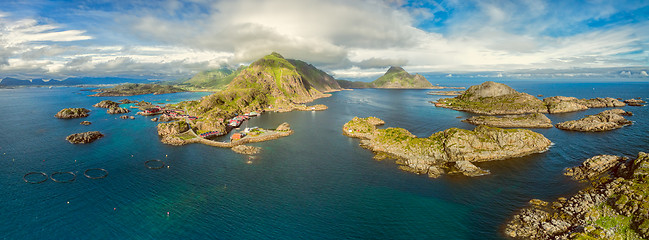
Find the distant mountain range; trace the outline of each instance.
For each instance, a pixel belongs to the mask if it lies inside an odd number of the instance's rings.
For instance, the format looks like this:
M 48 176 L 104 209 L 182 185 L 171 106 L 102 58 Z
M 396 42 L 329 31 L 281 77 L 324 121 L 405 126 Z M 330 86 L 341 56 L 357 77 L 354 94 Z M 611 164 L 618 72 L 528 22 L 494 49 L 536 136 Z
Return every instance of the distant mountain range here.
M 7 77 L 0 80 L 0 86 L 4 87 L 15 86 L 63 86 L 86 85 L 95 85 L 112 84 L 135 83 L 151 83 L 155 82 L 145 79 L 120 78 L 118 77 L 87 77 L 69 78 L 62 80 L 57 80 L 53 79 L 45 81 L 46 80 L 40 79 L 23 80 L 15 78 Z
M 344 80 L 338 80 L 339 85 L 344 88 L 382 88 L 405 89 L 423 89 L 432 88 L 433 86 L 426 78 L 419 74 L 412 75 L 407 72 L 401 67 L 392 66 L 388 70 L 384 75 L 375 80 L 371 82 L 350 81 Z

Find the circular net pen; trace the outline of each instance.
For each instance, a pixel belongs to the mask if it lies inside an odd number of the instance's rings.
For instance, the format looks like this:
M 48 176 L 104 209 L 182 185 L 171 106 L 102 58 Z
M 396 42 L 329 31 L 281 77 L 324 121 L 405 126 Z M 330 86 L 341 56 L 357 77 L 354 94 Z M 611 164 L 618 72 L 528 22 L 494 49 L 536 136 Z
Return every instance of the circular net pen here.
M 76 180 L 76 174 L 75 174 L 72 172 L 55 172 L 50 175 L 50 180 L 51 178 L 54 182 L 63 183 L 68 183 L 72 182 Z M 64 175 L 68 175 L 71 176 L 67 179 L 64 177 L 60 177 Z
M 164 167 L 165 167 L 165 163 L 161 160 L 155 159 L 151 159 L 153 160 L 148 160 L 144 162 L 144 164 L 147 168 L 152 169 L 160 169 Z
M 43 172 L 28 172 L 23 176 L 23 180 L 27 183 L 34 184 L 39 184 L 44 182 L 48 180 L 48 178 L 49 178 L 47 174 Z M 37 179 L 33 180 L 30 178 L 34 178 L 34 176 L 38 176 L 40 175 L 42 177 L 36 177 Z M 43 179 L 38 179 L 40 178 L 42 178 Z
M 92 168 L 84 171 L 84 173 L 83 173 L 86 178 L 93 179 L 100 179 L 104 178 L 108 176 L 108 171 L 102 168 Z

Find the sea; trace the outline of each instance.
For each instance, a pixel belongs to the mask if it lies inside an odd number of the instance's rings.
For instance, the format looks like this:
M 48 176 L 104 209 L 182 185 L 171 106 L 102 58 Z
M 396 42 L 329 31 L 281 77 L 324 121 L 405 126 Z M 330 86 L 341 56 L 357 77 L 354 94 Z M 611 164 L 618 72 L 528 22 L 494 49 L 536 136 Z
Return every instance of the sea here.
M 296 133 L 288 137 L 249 145 L 263 148 L 261 154 L 253 157 L 238 154 L 228 149 L 197 144 L 174 146 L 161 144 L 151 117 L 136 116 L 133 120 L 124 120 L 92 105 L 102 100 L 120 100 L 126 97 L 90 97 L 87 89 L 71 87 L 0 89 L 0 220 L 0 239 L 504 239 L 503 227 L 516 211 L 527 206 L 530 199 L 551 201 L 574 194 L 586 186 L 563 175 L 564 168 L 578 165 L 587 158 L 601 154 L 623 155 L 632 158 L 640 151 L 649 151 L 649 107 L 622 107 L 635 114 L 626 118 L 635 124 L 615 130 L 597 133 L 572 132 L 553 128 L 532 130 L 543 134 L 554 143 L 548 151 L 524 157 L 476 164 L 492 173 L 482 177 L 446 176 L 435 179 L 399 170 L 393 160 L 374 161 L 372 152 L 359 147 L 359 141 L 342 135 L 342 126 L 354 117 L 374 116 L 384 120 L 387 127 L 401 127 L 422 138 L 451 127 L 470 129 L 476 127 L 459 121 L 473 114 L 436 107 L 429 102 L 444 97 L 428 95 L 426 90 L 357 89 L 332 93 L 331 97 L 316 100 L 313 104 L 326 104 L 329 110 L 316 112 L 265 113 L 245 123 L 241 127 L 273 128 L 284 122 L 288 122 Z M 547 96 L 639 98 L 649 101 L 649 83 L 618 79 L 529 79 L 442 78 L 429 80 L 441 86 L 467 87 L 489 80 L 505 83 L 519 91 Z M 192 92 L 160 95 L 141 95 L 126 98 L 162 104 L 198 99 L 210 93 Z M 62 183 L 50 179 L 39 184 L 26 183 L 23 178 L 28 172 L 43 172 L 49 176 L 56 172 L 73 172 L 76 176 L 73 182 Z M 64 140 L 68 134 L 100 130 L 105 136 L 90 144 L 72 144 Z M 89 118 L 59 119 L 53 117 L 61 108 L 83 107 L 91 110 Z M 599 108 L 579 112 L 548 115 L 554 123 L 578 119 L 607 109 Z M 160 159 L 166 166 L 160 169 L 146 168 L 145 161 Z M 56 173 L 53 177 L 59 181 L 72 181 L 72 173 Z M 97 177 L 105 173 L 94 168 L 105 169 L 108 175 L 100 179 L 86 178 L 84 173 Z M 25 177 L 31 181 L 42 180 L 44 176 L 32 174 Z M 88 126 L 80 125 L 83 120 L 93 122 Z

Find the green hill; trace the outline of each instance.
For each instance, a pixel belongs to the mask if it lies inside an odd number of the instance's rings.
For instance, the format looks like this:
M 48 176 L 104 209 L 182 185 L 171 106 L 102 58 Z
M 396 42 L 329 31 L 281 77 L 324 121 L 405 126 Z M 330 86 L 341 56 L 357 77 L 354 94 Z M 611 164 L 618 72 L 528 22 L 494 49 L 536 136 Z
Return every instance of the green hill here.
M 219 90 L 223 89 L 240 73 L 244 67 L 240 67 L 239 69 L 235 70 L 225 67 L 225 68 L 203 71 L 195 75 L 191 78 L 180 85 L 182 86 L 193 87 L 198 89 L 202 89 Z
M 222 131 L 226 128 L 224 120 L 247 112 L 264 110 L 271 106 L 277 110 L 290 109 L 299 104 L 310 102 L 318 98 L 328 96 L 323 91 L 337 90 L 341 88 L 331 76 L 307 63 L 297 60 L 288 60 L 277 53 L 273 53 L 253 62 L 250 66 L 238 69 L 238 74 L 234 77 L 224 90 L 196 101 L 189 101 L 180 103 L 175 106 L 184 110 L 190 115 L 200 117 L 191 125 L 198 130 L 205 131 L 217 130 Z
M 375 88 L 432 88 L 433 86 L 426 78 L 419 74 L 412 75 L 405 71 L 403 68 L 399 67 L 392 66 L 385 74 L 374 81 L 370 84 Z

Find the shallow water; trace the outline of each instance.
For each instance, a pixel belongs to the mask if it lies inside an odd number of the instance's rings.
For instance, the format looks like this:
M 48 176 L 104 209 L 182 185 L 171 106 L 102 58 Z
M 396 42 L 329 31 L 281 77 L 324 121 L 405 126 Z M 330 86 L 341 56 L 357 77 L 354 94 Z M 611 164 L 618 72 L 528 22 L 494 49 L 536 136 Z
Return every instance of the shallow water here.
M 568 132 L 557 129 L 534 129 L 556 143 L 548 152 L 521 158 L 478 164 L 483 168 L 491 170 L 491 175 L 474 178 L 447 176 L 435 179 L 400 171 L 392 161 L 374 161 L 372 152 L 358 147 L 358 140 L 341 135 L 341 126 L 355 116 L 376 116 L 386 121 L 386 126 L 404 128 L 421 137 L 452 127 L 471 129 L 475 126 L 460 122 L 457 116 L 467 117 L 471 114 L 435 107 L 427 102 L 441 97 L 426 95 L 427 90 L 390 90 L 366 89 L 333 93 L 332 97 L 317 100 L 314 104 L 326 104 L 330 109 L 320 112 L 267 113 L 242 125 L 273 128 L 283 122 L 289 122 L 296 133 L 288 137 L 252 145 L 262 147 L 262 153 L 254 159 L 223 149 L 196 144 L 177 147 L 160 144 L 151 117 L 137 116 L 135 120 L 123 120 L 91 105 L 104 99 L 119 100 L 125 97 L 88 97 L 78 88 L 25 88 L 21 89 L 0 89 L 0 110 L 4 120 L 0 127 L 0 212 L 5 224 L 0 225 L 0 236 L 4 239 L 124 239 L 195 239 L 206 238 L 229 239 L 329 239 L 353 238 L 374 239 L 502 239 L 501 227 L 513 213 L 533 198 L 548 200 L 574 193 L 582 186 L 561 175 L 563 170 L 597 154 L 635 155 L 640 151 L 649 151 L 648 125 L 645 121 L 649 116 L 648 107 L 623 107 L 634 114 L 634 125 L 603 133 Z M 551 81 L 503 81 L 519 91 L 550 96 L 649 98 L 649 83 L 571 82 Z M 56 183 L 50 180 L 41 184 L 26 184 L 21 177 L 29 171 L 74 171 L 78 177 L 73 183 Z M 206 93 L 176 93 L 178 94 L 133 96 L 128 99 L 165 103 L 198 98 Z M 106 136 L 88 145 L 73 145 L 64 140 L 68 134 L 99 129 Z M 84 107 L 92 110 L 89 118 L 66 120 L 57 119 L 52 116 L 63 107 Z M 555 122 L 576 119 L 605 109 L 591 109 L 584 112 L 548 115 Z M 466 86 L 479 83 L 485 79 L 438 79 L 440 85 Z M 106 178 L 94 180 L 83 177 L 83 170 L 102 167 L 110 172 Z M 155 158 L 165 161 L 170 167 L 152 171 L 144 166 L 144 161 Z M 92 121 L 90 126 L 79 125 L 82 120 Z

